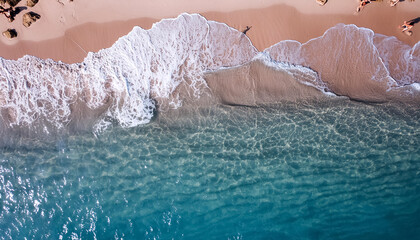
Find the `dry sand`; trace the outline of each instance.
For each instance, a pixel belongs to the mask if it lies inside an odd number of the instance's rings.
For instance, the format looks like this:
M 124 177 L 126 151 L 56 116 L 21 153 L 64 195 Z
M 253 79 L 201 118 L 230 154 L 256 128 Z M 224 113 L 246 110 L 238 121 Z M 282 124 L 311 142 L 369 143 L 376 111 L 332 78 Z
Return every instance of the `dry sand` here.
M 358 26 L 371 28 L 378 33 L 394 36 L 408 44 L 412 45 L 420 41 L 420 23 L 413 28 L 414 34 L 410 37 L 400 32 L 397 27 L 405 20 L 420 17 L 420 1 L 413 2 L 405 1 L 395 7 L 391 8 L 387 1 L 369 4 L 360 14 L 354 14 L 359 1 L 330 0 L 326 5 L 321 7 L 313 0 L 217 0 L 213 1 L 197 0 L 179 0 L 175 1 L 167 0 L 144 1 L 138 0 L 113 1 L 107 0 L 75 0 L 71 3 L 67 0 L 51 1 L 41 0 L 35 7 L 27 10 L 17 16 L 16 22 L 8 23 L 6 18 L 0 17 L 0 29 L 16 28 L 19 35 L 16 39 L 10 40 L 2 37 L 0 43 L 0 56 L 9 59 L 16 59 L 27 54 L 69 63 L 82 61 L 88 52 L 110 47 L 118 38 L 127 34 L 135 25 L 146 29 L 151 27 L 153 23 L 163 18 L 175 17 L 183 12 L 200 13 L 208 19 L 223 22 L 241 31 L 247 26 L 253 26 L 248 35 L 260 51 L 282 40 L 292 39 L 304 42 L 312 38 L 320 36 L 329 28 L 339 23 L 354 24 Z M 41 19 L 29 28 L 23 27 L 21 17 L 28 10 L 41 14 Z M 19 6 L 23 5 L 26 1 L 22 1 Z

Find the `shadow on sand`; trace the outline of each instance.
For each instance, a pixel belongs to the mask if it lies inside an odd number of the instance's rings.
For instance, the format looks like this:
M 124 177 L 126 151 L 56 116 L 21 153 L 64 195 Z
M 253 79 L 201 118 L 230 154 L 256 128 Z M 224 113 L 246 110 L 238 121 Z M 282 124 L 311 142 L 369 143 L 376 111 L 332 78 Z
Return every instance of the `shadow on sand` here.
M 407 21 L 407 22 L 412 24 L 412 25 L 416 24 L 420 22 L 420 17 L 417 17 L 417 18 Z

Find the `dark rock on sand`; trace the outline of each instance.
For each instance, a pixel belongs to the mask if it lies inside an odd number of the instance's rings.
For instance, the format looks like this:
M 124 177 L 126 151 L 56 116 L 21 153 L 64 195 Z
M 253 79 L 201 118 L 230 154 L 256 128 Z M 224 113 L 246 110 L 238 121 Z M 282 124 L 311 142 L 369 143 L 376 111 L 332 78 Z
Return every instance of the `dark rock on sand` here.
M 23 15 L 23 24 L 25 27 L 29 27 L 41 17 L 39 14 L 32 12 L 28 12 Z
M 17 37 L 17 33 L 15 29 L 8 29 L 2 33 L 3 35 L 4 36 L 10 39 Z
M 33 7 L 37 4 L 39 0 L 27 0 L 27 6 L 29 7 Z
M 316 0 L 316 2 L 320 5 L 325 5 L 326 4 L 328 0 Z
M 16 6 L 21 0 L 0 0 L 0 4 L 3 5 L 6 3 L 7 3 L 12 7 Z

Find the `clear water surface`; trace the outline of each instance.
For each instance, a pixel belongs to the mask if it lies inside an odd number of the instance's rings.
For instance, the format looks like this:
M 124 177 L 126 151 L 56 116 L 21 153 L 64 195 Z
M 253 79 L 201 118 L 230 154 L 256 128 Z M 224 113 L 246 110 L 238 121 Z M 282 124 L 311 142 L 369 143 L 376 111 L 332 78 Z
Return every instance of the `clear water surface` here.
M 324 103 L 294 103 L 256 108 L 223 106 L 184 112 L 175 116 L 159 116 L 151 123 L 140 127 L 127 129 L 115 128 L 96 137 L 91 134 L 81 134 L 50 143 L 33 141 L 23 146 L 3 148 L 0 152 L 0 239 L 239 239 L 414 239 L 420 235 L 420 112 L 418 107 L 393 104 L 371 105 L 343 100 Z

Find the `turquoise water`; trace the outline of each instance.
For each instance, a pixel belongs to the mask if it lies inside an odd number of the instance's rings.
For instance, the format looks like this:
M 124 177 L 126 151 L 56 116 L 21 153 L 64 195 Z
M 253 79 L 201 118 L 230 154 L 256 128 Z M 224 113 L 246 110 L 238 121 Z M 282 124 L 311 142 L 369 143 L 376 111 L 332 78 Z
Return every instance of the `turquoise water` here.
M 140 127 L 127 129 L 115 128 L 96 137 L 91 134 L 82 134 L 63 138 L 53 143 L 33 141 L 25 145 L 0 149 L 0 239 L 121 239 L 403 239 L 414 239 L 420 235 L 420 112 L 418 107 L 394 105 L 370 105 L 338 99 L 328 103 L 286 104 L 256 108 L 224 106 L 159 116 L 151 123 Z

